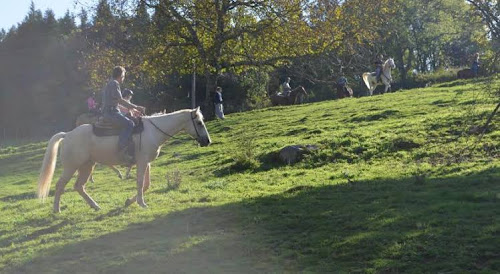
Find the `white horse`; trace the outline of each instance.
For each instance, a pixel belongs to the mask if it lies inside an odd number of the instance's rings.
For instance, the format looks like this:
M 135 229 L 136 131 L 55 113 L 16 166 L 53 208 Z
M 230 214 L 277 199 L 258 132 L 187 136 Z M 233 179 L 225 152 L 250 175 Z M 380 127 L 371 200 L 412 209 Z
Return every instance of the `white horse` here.
M 382 67 L 382 71 L 380 77 L 382 83 L 378 82 L 375 76 L 370 72 L 363 73 L 362 76 L 363 80 L 365 84 L 369 90 L 369 95 L 372 96 L 376 86 L 383 84 L 385 87 L 384 94 L 390 88 L 392 80 L 391 71 L 391 69 L 395 69 L 395 64 L 393 58 L 388 58 L 384 63 Z
M 90 113 L 84 113 L 78 116 L 76 120 L 76 127 L 77 127 L 84 124 L 93 124 L 97 123 L 99 116 L 98 114 L 92 113 L 88 112 Z M 124 178 L 120 170 L 113 166 L 109 166 L 118 176 L 120 179 L 124 179 Z M 125 179 L 129 179 L 131 178 L 130 174 L 132 167 L 133 166 L 128 166 L 127 171 L 125 177 Z M 91 174 L 89 179 L 93 184 L 94 182 L 93 175 Z
M 55 167 L 59 143 L 64 139 L 61 151 L 61 161 L 63 168 L 62 174 L 56 186 L 53 211 L 57 213 L 60 212 L 60 198 L 66 185 L 77 170 L 78 176 L 74 186 L 75 190 L 79 193 L 90 206 L 96 210 L 100 209 L 99 205 L 86 193 L 85 186 L 96 162 L 107 165 L 116 165 L 121 163 L 117 156 L 118 144 L 118 136 L 97 137 L 92 130 L 92 125 L 84 124 L 67 133 L 63 132 L 57 133 L 50 139 L 44 157 L 41 172 L 39 177 L 37 194 L 40 199 L 44 199 L 48 196 Z M 133 135 L 135 146 L 137 170 L 137 194 L 126 200 L 126 207 L 136 201 L 142 207 L 147 207 L 143 194 L 150 186 L 150 163 L 158 156 L 161 147 L 167 140 L 180 131 L 184 131 L 196 139 L 201 146 L 207 146 L 212 142 L 203 120 L 203 116 L 198 108 L 196 109 L 187 109 L 163 115 L 143 117 L 144 129 L 142 133 Z

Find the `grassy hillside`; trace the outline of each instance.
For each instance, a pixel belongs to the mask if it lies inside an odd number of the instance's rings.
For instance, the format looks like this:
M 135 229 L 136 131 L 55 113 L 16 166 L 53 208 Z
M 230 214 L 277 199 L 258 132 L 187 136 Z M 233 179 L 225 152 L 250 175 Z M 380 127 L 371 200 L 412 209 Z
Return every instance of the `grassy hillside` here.
M 51 214 L 53 193 L 45 204 L 34 199 L 35 186 L 46 142 L 0 148 L 0 272 L 73 273 L 77 272 L 210 273 L 232 272 L 245 273 L 310 271 L 315 272 L 500 272 L 500 163 L 499 159 L 500 135 L 498 114 L 488 132 L 479 143 L 476 125 L 483 124 L 497 102 L 487 93 L 500 87 L 500 81 L 481 80 L 445 82 L 430 88 L 411 90 L 378 96 L 285 107 L 279 107 L 228 115 L 225 121 L 212 121 L 207 124 L 213 143 L 209 148 L 199 148 L 186 136 L 165 145 L 159 158 L 152 164 L 152 188 L 146 194 L 147 210 L 134 205 L 123 209 L 124 200 L 135 192 L 134 180 L 121 180 L 107 167 L 98 166 L 95 172 L 96 183 L 87 183 L 87 189 L 103 210 L 94 212 L 72 188 L 70 183 L 62 199 L 62 214 Z M 281 148 L 293 144 L 313 144 L 319 148 L 295 165 L 279 164 L 276 155 Z M 59 164 L 55 177 L 60 174 Z

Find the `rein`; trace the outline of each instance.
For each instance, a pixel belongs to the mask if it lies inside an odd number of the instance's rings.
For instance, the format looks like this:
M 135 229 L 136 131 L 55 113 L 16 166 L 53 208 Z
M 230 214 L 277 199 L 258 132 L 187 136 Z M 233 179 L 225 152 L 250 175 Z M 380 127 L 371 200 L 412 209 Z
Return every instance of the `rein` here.
M 156 129 L 165 135 L 171 138 L 172 139 L 176 140 L 180 140 L 180 139 L 175 137 L 172 135 L 167 133 L 161 129 L 152 121 L 148 119 L 147 119 Z M 195 130 L 198 138 L 200 137 L 199 133 L 196 127 L 194 122 L 194 118 L 191 112 L 191 120 L 193 124 Z
M 393 80 L 391 78 L 393 77 L 390 78 L 386 76 L 385 71 L 385 65 L 384 63 L 384 68 L 382 70 L 381 75 L 385 77 L 389 82 L 389 83 Z

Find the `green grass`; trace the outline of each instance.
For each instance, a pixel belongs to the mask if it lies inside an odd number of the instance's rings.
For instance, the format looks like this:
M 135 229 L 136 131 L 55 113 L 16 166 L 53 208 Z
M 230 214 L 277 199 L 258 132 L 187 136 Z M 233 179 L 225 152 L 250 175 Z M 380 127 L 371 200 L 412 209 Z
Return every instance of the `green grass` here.
M 461 273 L 478 272 L 491 273 L 500 271 L 500 175 L 498 114 L 484 138 L 478 143 L 477 125 L 482 125 L 498 100 L 489 96 L 487 91 L 499 90 L 500 81 L 488 79 L 448 82 L 431 87 L 356 99 L 347 99 L 288 107 L 278 107 L 228 115 L 226 120 L 206 123 L 214 144 L 206 148 L 197 147 L 188 137 L 166 143 L 160 156 L 152 165 L 152 187 L 145 195 L 149 208 L 144 210 L 136 205 L 123 209 L 124 200 L 135 192 L 134 180 L 121 180 L 107 167 L 98 166 L 94 173 L 96 182 L 87 184 L 88 193 L 102 206 L 102 211 L 94 212 L 69 185 L 62 199 L 62 214 L 51 214 L 53 193 L 45 204 L 34 198 L 35 186 L 46 142 L 0 147 L 0 273 L 89 273 L 102 272 L 189 273 L 350 272 Z M 313 144 L 319 148 L 291 167 L 277 162 L 277 154 L 282 147 L 293 144 Z M 61 171 L 58 164 L 55 181 Z

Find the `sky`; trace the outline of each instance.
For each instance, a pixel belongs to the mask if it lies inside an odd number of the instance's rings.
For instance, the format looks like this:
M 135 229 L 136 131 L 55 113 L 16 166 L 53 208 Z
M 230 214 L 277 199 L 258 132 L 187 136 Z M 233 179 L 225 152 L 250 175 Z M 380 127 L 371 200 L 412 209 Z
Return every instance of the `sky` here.
M 11 26 L 16 25 L 24 19 L 28 12 L 32 0 L 0 0 L 0 29 L 9 30 Z M 91 1 L 89 0 L 33 0 L 35 7 L 43 12 L 49 8 L 53 10 L 57 18 L 63 17 L 67 9 L 74 14 L 78 14 L 82 7 L 86 8 Z

